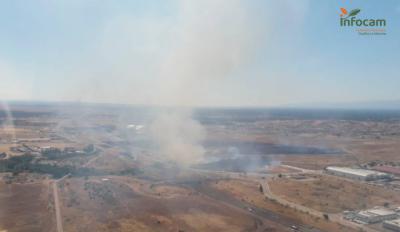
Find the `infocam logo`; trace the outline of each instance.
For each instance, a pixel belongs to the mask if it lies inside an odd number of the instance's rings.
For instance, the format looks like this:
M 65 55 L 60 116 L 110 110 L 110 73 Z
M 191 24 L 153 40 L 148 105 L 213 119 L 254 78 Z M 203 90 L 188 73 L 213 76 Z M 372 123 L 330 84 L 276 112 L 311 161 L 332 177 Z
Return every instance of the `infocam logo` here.
M 362 35 L 369 35 L 374 34 L 372 35 L 381 34 L 386 34 L 386 29 L 385 31 L 386 24 L 386 20 L 384 19 L 361 18 L 358 18 L 358 16 L 361 11 L 361 9 L 353 9 L 349 11 L 345 8 L 340 8 L 340 26 L 343 27 L 357 27 L 356 31 L 357 31 Z

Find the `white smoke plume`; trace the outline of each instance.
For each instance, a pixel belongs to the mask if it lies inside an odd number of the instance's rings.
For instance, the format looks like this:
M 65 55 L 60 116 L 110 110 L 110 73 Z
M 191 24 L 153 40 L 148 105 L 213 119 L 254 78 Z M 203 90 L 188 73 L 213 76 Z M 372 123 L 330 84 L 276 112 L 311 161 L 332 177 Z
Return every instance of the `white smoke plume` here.
M 204 148 L 201 146 L 201 142 L 206 136 L 204 128 L 196 121 L 191 118 L 190 112 L 177 110 L 172 111 L 174 112 L 161 113 L 151 126 L 150 131 L 155 141 L 159 144 L 160 150 L 160 155 L 164 155 L 167 159 L 171 160 L 180 165 L 187 166 L 202 160 L 204 152 Z
M 155 101 L 169 104 L 189 106 L 203 104 L 208 101 L 212 104 L 212 99 L 205 100 L 210 89 L 223 79 L 243 70 L 251 61 L 256 50 L 261 42 L 262 27 L 255 28 L 257 17 L 250 12 L 250 7 L 237 0 L 207 0 L 203 1 L 181 1 L 179 5 L 179 14 L 176 24 L 171 27 L 169 35 L 172 39 L 161 62 L 157 81 L 158 87 L 155 96 Z
M 64 39 L 65 32 L 83 43 L 78 45 L 60 40 L 55 49 L 49 44 L 47 56 L 55 59 L 38 60 L 37 64 L 47 65 L 34 65 L 34 76 L 28 79 L 34 81 L 36 76 L 44 81 L 22 91 L 20 83 L 27 83 L 26 78 L 21 76 L 17 82 L 12 78 L 6 79 L 4 91 L 0 91 L 0 95 L 14 97 L 16 92 L 33 93 L 39 99 L 117 103 L 191 107 L 197 106 L 250 105 L 248 100 L 257 101 L 261 98 L 252 92 L 251 85 L 246 86 L 247 82 L 237 80 L 243 78 L 250 78 L 252 67 L 262 64 L 263 68 L 266 62 L 259 62 L 260 54 L 264 54 L 271 38 L 275 37 L 281 40 L 282 36 L 277 36 L 284 28 L 290 32 L 288 38 L 294 34 L 289 26 L 298 21 L 296 15 L 301 15 L 302 10 L 297 10 L 302 4 L 289 0 L 271 1 L 219 0 L 172 0 L 165 4 L 138 4 L 138 9 L 142 6 L 143 11 L 133 12 L 114 2 L 106 1 L 99 2 L 85 1 L 73 2 L 65 0 L 43 2 L 44 15 L 51 12 L 63 33 L 59 37 Z M 152 128 L 169 128 L 170 132 L 164 136 L 174 135 L 178 139 L 163 138 L 164 131 L 160 130 L 152 134 L 161 149 L 159 154 L 170 154 L 173 149 L 176 154 L 170 157 L 176 161 L 185 163 L 196 162 L 202 157 L 203 149 L 200 144 L 205 137 L 204 129 L 199 133 L 200 124 L 194 121 L 190 111 L 182 113 L 181 111 L 162 113 L 154 122 Z M 86 10 L 94 8 L 101 17 L 97 20 L 87 20 Z M 278 16 L 286 22 L 274 28 L 272 23 Z M 182 141 L 182 135 L 193 139 Z M 0 61 L 0 74 L 4 74 L 2 65 Z M 15 70 L 26 70 L 22 65 Z M 282 49 L 279 45 L 277 49 L 280 55 Z M 184 144 L 187 150 L 179 148 Z M 246 97 L 245 91 L 252 93 Z M 34 97 L 30 93 L 27 98 Z M 71 46 L 76 49 L 69 51 Z
M 209 0 L 205 1 L 180 1 L 180 14 L 178 18 L 178 24 L 173 27 L 174 33 L 174 40 L 170 50 L 161 64 L 157 92 L 157 99 L 181 106 L 189 106 L 197 105 L 207 97 L 207 89 L 212 87 L 218 80 L 228 77 L 248 64 L 259 40 L 258 31 L 253 28 L 252 16 L 245 6 L 239 1 L 225 0 Z M 204 149 L 201 144 L 207 134 L 201 124 L 192 118 L 190 110 L 176 110 L 174 111 L 160 114 L 151 127 L 151 134 L 160 147 L 160 153 L 179 164 L 186 166 L 201 161 L 204 154 Z
M 52 20 L 46 20 L 39 24 L 44 28 L 57 28 L 49 33 L 33 33 L 43 40 L 30 43 L 35 49 L 26 49 L 40 52 L 29 55 L 35 62 L 13 66 L 13 58 L 8 59 L 5 66 L 2 61 L 4 54 L 0 54 L 0 78 L 3 87 L 0 91 L 0 97 L 7 98 L 40 100 L 96 102 L 180 106 L 224 106 L 253 105 L 252 102 L 265 104 L 269 98 L 251 88 L 256 82 L 238 80 L 242 78 L 251 78 L 250 70 L 263 70 L 258 74 L 264 79 L 266 66 L 265 55 L 267 49 L 269 59 L 274 59 L 286 50 L 286 54 L 291 54 L 292 49 L 299 47 L 291 41 L 307 8 L 305 2 L 287 0 L 273 1 L 221 0 L 179 0 L 161 1 L 166 4 L 145 4 L 133 1 L 125 7 L 124 3 L 117 1 L 79 1 L 61 0 L 57 1 L 41 1 L 32 5 L 26 4 L 21 5 L 22 12 L 36 10 L 31 14 L 52 16 Z M 198 149 L 205 136 L 204 131 L 200 133 L 195 128 L 202 127 L 191 118 L 190 110 L 181 116 L 182 112 L 163 113 L 154 122 L 155 127 L 167 127 L 175 137 L 202 134 L 184 142 L 188 150 L 176 149 L 176 161 L 185 160 L 186 163 L 198 161 L 203 149 Z M 162 137 L 163 131 L 158 131 L 153 136 L 162 148 L 180 147 L 171 139 Z M 27 75 L 19 70 L 27 70 L 32 75 Z M 129 5 L 138 5 L 132 11 Z M 171 153 L 160 150 L 160 154 Z M 176 123 L 182 126 L 178 130 Z

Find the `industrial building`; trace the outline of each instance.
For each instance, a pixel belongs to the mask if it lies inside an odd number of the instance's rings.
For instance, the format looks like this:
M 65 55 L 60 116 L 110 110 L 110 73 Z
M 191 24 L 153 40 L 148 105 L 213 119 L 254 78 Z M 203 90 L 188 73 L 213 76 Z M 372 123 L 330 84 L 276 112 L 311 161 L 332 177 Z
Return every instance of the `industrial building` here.
M 396 219 L 398 220 L 384 221 L 383 223 L 383 227 L 394 231 L 400 232 L 400 219 Z
M 335 175 L 353 179 L 360 180 L 368 181 L 382 179 L 390 179 L 391 177 L 392 176 L 386 173 L 376 171 L 363 169 L 358 169 L 343 167 L 339 167 L 329 166 L 331 167 L 326 167 L 325 170 L 327 173 Z
M 397 218 L 399 216 L 392 210 L 391 210 L 383 208 L 374 208 L 372 209 L 360 211 L 354 215 L 354 219 L 366 223 L 375 223 L 387 220 L 392 220 Z

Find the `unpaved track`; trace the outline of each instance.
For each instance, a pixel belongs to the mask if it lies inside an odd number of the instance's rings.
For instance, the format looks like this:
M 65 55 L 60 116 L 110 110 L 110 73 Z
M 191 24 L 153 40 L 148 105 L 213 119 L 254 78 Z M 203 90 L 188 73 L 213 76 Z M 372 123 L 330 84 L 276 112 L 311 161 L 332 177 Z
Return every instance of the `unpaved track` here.
M 59 197 L 58 192 L 58 182 L 59 182 L 71 175 L 69 173 L 61 178 L 53 181 L 53 190 L 54 202 L 55 206 L 56 218 L 57 232 L 63 232 L 63 228 L 62 221 L 60 205 Z
M 56 218 L 57 232 L 63 232 L 62 219 L 61 215 L 59 199 L 58 192 L 58 188 L 57 181 L 53 181 L 53 188 L 54 202 L 55 206 Z

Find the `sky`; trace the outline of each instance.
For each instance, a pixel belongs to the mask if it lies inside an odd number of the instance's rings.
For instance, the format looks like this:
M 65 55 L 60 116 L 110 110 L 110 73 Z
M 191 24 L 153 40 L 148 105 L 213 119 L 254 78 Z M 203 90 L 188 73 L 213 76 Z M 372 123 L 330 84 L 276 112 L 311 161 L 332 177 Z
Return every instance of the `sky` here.
M 400 100 L 400 54 L 400 2 L 396 0 L 249 0 L 168 0 L 135 1 L 75 0 L 17 0 L 0 2 L 0 100 L 66 101 L 164 105 L 207 106 L 273 106 L 319 102 L 360 102 L 367 101 Z M 386 35 L 360 35 L 355 31 L 356 27 L 343 27 L 339 26 L 341 6 L 349 10 L 360 8 L 359 19 L 386 19 Z

